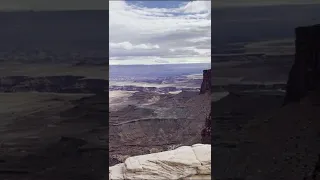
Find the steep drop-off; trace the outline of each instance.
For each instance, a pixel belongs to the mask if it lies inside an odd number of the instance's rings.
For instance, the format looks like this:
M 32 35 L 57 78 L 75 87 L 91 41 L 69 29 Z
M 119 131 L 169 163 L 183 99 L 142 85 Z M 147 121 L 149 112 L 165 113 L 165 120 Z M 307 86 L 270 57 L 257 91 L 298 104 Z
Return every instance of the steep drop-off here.
M 285 100 L 285 104 L 292 102 L 296 102 L 307 95 L 309 91 L 316 90 L 314 89 L 319 89 L 320 71 L 320 38 L 320 25 L 315 25 L 313 26 L 299 27 L 295 29 L 296 38 L 295 45 L 296 46 L 295 61 L 290 72 L 287 84 L 287 92 Z
M 208 117 L 206 117 L 205 124 L 205 125 L 202 131 L 201 132 L 201 142 L 204 144 L 211 144 L 211 121 L 212 123 L 211 111 Z M 208 93 L 211 94 L 211 90 L 212 88 L 211 82 L 212 78 L 211 69 L 209 70 L 204 70 L 203 73 L 203 81 L 201 87 L 200 94 Z
M 207 180 L 211 179 L 211 145 L 196 144 L 191 146 L 186 146 L 180 147 L 174 150 L 138 156 L 133 157 L 129 157 L 124 163 L 118 164 L 109 168 L 109 180 L 131 180 L 135 179 L 144 180 L 168 180 L 166 179 L 176 180 L 181 179 L 185 180 L 198 179 Z
M 127 99 L 127 102 L 131 101 L 135 104 L 110 112 L 109 131 L 109 162 L 111 166 L 123 161 L 125 157 L 145 154 L 153 152 L 159 152 L 169 150 L 184 145 L 191 145 L 201 142 L 201 132 L 203 128 L 209 129 L 204 125 L 211 126 L 205 122 L 210 112 L 211 95 L 208 89 L 210 89 L 210 71 L 204 71 L 204 77 L 202 88 L 204 88 L 200 94 L 194 91 L 183 91 L 178 94 L 163 94 L 147 92 L 137 92 Z

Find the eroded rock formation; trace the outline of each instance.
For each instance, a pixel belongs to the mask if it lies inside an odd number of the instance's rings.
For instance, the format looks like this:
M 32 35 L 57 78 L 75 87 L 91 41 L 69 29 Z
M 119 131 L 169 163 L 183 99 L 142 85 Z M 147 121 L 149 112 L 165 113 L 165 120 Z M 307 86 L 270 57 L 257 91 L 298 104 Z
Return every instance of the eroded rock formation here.
M 201 85 L 200 94 L 203 94 L 211 90 L 211 69 L 207 70 L 204 70 L 203 73 L 203 80 Z
M 320 79 L 320 62 L 319 64 L 320 58 L 320 25 L 313 25 L 315 26 L 299 27 L 295 29 L 296 39 L 295 44 L 296 48 L 295 61 L 290 72 L 287 84 L 287 92 L 285 100 L 285 104 L 291 102 L 300 101 L 300 99 L 307 95 L 308 92 L 315 89 L 319 87 L 318 83 Z
M 205 125 L 205 126 L 201 132 L 201 142 L 204 144 L 211 144 L 211 120 L 212 122 L 211 112 L 210 115 L 206 118 Z M 200 94 L 203 94 L 207 92 L 211 92 L 211 69 L 207 70 L 204 70 L 203 73 L 203 81 L 201 87 Z
M 197 144 L 191 146 L 183 146 L 178 148 L 174 150 L 138 156 L 130 157 L 126 159 L 124 163 L 118 164 L 109 168 L 109 180 L 130 180 L 134 179 L 145 180 L 165 180 L 169 179 L 173 180 L 182 179 L 188 180 L 195 179 L 211 179 L 211 145 Z
M 153 180 L 170 179 L 211 179 L 211 117 L 210 113 L 211 89 L 211 70 L 203 70 L 203 81 L 201 87 L 201 91 L 200 95 L 193 92 L 182 92 L 169 99 L 165 99 L 163 103 L 167 108 L 172 103 L 173 107 L 177 107 L 178 104 L 184 107 L 186 111 L 182 114 L 189 119 L 182 118 L 176 119 L 153 119 L 152 122 L 148 121 L 136 121 L 134 126 L 127 121 L 122 124 L 113 124 L 110 129 L 109 136 L 112 152 L 117 152 L 117 155 L 111 155 L 113 166 L 109 168 L 109 179 L 113 180 L 118 179 L 129 180 L 134 179 L 145 180 L 155 179 Z M 114 145 L 120 142 L 118 139 L 120 134 L 122 139 L 135 145 L 129 148 L 123 147 L 119 148 Z M 172 150 L 166 148 L 166 144 L 170 144 L 174 145 L 178 142 L 187 145 L 195 144 L 192 146 L 182 146 L 176 149 Z M 127 128 L 131 130 L 136 124 L 138 131 L 127 132 Z M 114 165 L 116 159 L 120 159 L 122 163 Z M 132 157 L 121 159 L 124 155 L 131 155 Z M 161 100 L 154 104 L 163 106 Z M 150 154 L 145 154 L 144 149 L 149 149 Z M 171 111 L 166 111 L 165 114 L 170 115 Z M 123 135 L 122 131 L 126 131 L 125 136 Z M 175 109 L 174 113 L 176 116 L 177 112 Z M 178 101 L 182 101 L 177 104 L 174 104 Z M 138 132 L 143 132 L 143 136 Z M 201 142 L 205 142 L 201 144 L 196 144 Z M 200 139 L 200 134 L 203 136 Z

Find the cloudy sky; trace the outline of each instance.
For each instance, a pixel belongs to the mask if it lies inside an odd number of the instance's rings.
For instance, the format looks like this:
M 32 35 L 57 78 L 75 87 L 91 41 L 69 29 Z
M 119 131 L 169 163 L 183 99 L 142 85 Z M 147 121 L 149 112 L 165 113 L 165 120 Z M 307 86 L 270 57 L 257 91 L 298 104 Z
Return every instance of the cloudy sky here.
M 320 2 L 320 0 L 214 0 L 212 3 L 212 7 L 216 8 L 227 7 L 238 7 L 242 6 L 246 7 L 251 6 L 257 6 L 276 5 L 288 5 L 293 4 L 291 5 L 298 4 L 319 4 Z
M 152 64 L 183 63 L 210 63 L 211 39 L 211 17 L 210 10 L 211 5 L 210 1 L 194 1 L 190 2 L 182 1 L 145 1 L 141 2 L 135 1 L 118 1 L 109 1 L 109 44 L 110 64 Z
M 3 10 L 65 10 L 94 9 L 108 9 L 109 2 L 116 1 L 119 0 L 0 0 L 0 11 Z M 307 4 L 320 3 L 320 0 L 212 0 L 212 7 L 218 7 L 241 6 L 247 6 L 268 5 L 291 4 Z M 154 2 L 155 5 L 160 4 L 160 7 L 164 7 L 169 8 L 173 6 L 168 5 L 161 5 L 162 3 Z M 180 3 L 176 2 L 164 2 L 167 4 L 174 4 L 175 8 Z M 137 1 L 135 0 L 128 0 L 131 1 Z M 146 3 L 150 5 L 147 1 Z M 154 1 L 150 0 L 148 1 Z M 153 6 L 156 7 L 158 6 Z
M 0 0 L 0 10 L 104 10 L 108 9 L 108 0 Z

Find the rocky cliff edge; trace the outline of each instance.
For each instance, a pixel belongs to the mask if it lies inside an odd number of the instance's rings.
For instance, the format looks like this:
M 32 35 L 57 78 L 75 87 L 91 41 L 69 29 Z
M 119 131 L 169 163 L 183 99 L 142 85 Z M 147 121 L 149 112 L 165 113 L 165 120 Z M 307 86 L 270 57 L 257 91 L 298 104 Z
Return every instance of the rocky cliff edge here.
M 169 179 L 173 180 L 182 179 L 188 180 L 197 179 L 203 179 L 201 180 L 211 179 L 211 145 L 200 144 L 196 144 L 191 146 L 183 146 L 178 148 L 174 150 L 157 153 L 150 154 L 131 157 L 127 158 L 124 163 L 118 164 L 109 168 L 109 179 L 112 180 L 165 180 Z
M 203 70 L 203 80 L 201 85 L 200 94 L 205 94 L 203 93 L 210 92 L 211 90 L 211 69 L 207 69 L 209 70 Z
M 205 125 L 201 132 L 201 143 L 206 144 L 211 144 L 211 120 L 212 122 L 211 112 L 206 118 Z M 204 70 L 203 73 L 203 81 L 201 85 L 200 95 L 208 92 L 211 93 L 211 79 L 212 81 L 211 69 L 207 70 Z

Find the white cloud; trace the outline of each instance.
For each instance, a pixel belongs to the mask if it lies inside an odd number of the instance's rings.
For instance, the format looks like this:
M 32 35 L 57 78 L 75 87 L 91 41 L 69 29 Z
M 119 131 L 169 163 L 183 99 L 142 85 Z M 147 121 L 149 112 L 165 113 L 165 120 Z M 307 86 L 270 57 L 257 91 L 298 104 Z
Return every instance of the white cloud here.
M 109 32 L 110 64 L 121 64 L 136 63 L 140 64 L 161 63 L 189 63 L 200 62 L 210 62 L 211 27 L 210 10 L 211 6 L 210 1 L 194 1 L 186 3 L 181 3 L 181 6 L 177 8 L 149 8 L 138 5 L 129 4 L 125 1 L 109 1 L 110 12 L 109 25 Z
M 145 57 L 137 56 L 115 57 L 111 57 L 109 60 L 109 64 L 112 65 L 130 65 L 134 64 L 138 65 L 145 64 L 143 65 L 158 64 L 168 64 L 191 63 L 208 63 L 208 57 L 204 56 L 194 56 L 190 55 L 192 56 L 188 56 L 188 58 L 177 56 L 172 56 L 174 57 L 168 56 L 163 57 L 155 56 L 143 56 Z
M 211 37 L 197 37 L 199 38 L 190 39 L 186 40 L 188 41 L 196 43 L 197 42 L 204 42 L 211 41 Z
M 108 1 L 104 0 L 89 0 L 91 1 L 85 0 L 0 0 L 0 11 L 5 10 L 5 11 L 16 10 L 80 10 L 107 10 L 108 8 Z
M 211 9 L 211 1 L 192 1 L 188 3 L 183 7 L 180 9 L 184 10 L 184 12 L 190 13 L 194 13 L 205 12 L 210 13 Z
M 214 0 L 212 4 L 212 7 L 216 8 L 227 7 L 239 7 L 258 6 L 263 6 L 282 5 L 292 5 L 311 4 L 319 4 L 320 2 L 320 0 L 267 0 L 269 1 L 261 0 L 240 0 L 242 1 L 236 0 Z
M 118 48 L 127 50 L 140 49 L 158 49 L 160 48 L 159 45 L 146 44 L 142 44 L 134 45 L 129 42 L 125 41 L 127 42 L 115 43 L 109 43 L 110 47 L 113 48 Z

